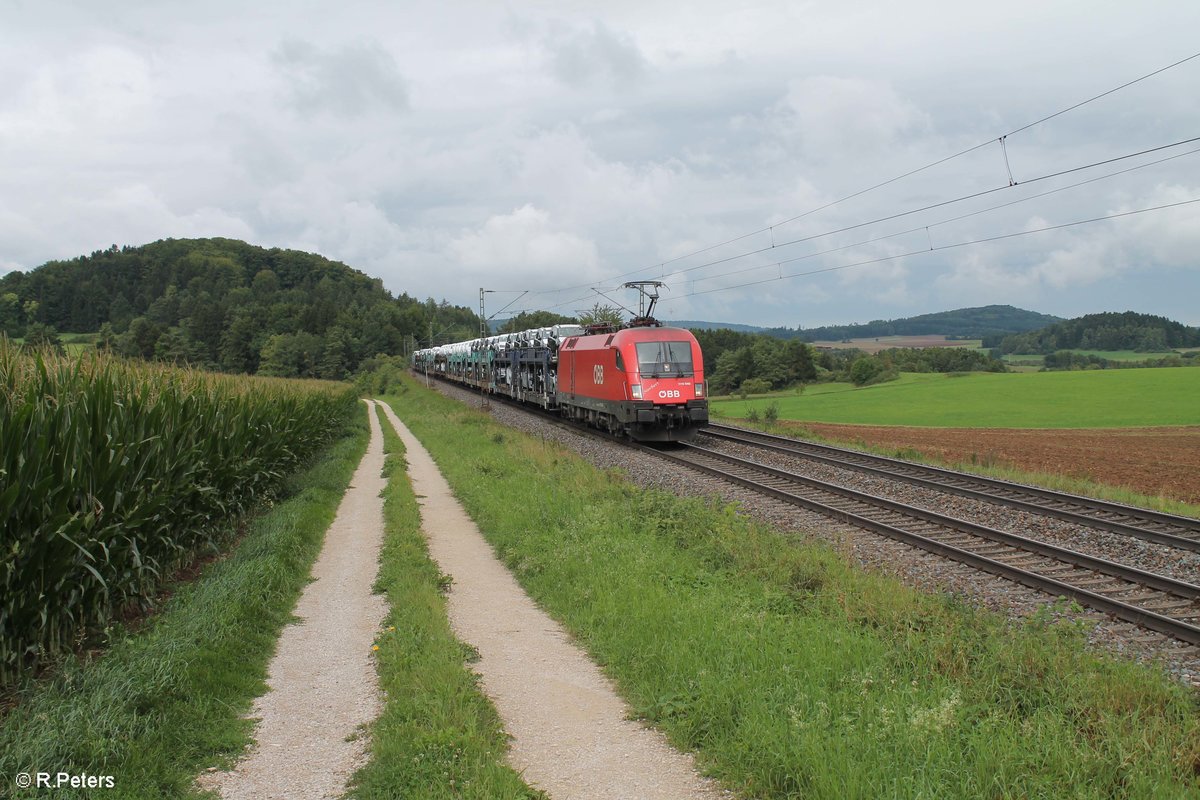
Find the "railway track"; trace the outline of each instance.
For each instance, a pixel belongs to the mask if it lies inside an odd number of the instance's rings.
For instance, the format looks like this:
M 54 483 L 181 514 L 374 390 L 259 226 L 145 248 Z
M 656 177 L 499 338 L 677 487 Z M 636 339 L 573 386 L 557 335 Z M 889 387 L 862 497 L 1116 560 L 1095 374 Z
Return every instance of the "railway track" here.
M 853 490 L 691 444 L 673 452 L 635 444 L 639 449 L 665 459 L 883 535 L 1058 596 L 1065 596 L 1121 619 L 1200 647 L 1200 587 L 1156 574 Z
M 711 423 L 701 434 L 706 437 L 758 447 L 839 467 L 872 474 L 970 498 L 1020 509 L 1090 527 L 1186 550 L 1200 552 L 1200 521 L 1168 514 L 950 470 L 847 449 Z
M 847 523 L 892 538 L 1056 596 L 1066 596 L 1098 611 L 1200 647 L 1200 586 L 922 509 L 690 444 L 673 451 L 625 441 L 631 448 Z M 505 400 L 505 404 L 533 414 L 551 424 L 611 442 L 621 442 L 607 434 L 575 425 Z M 746 431 L 712 425 L 712 433 L 727 438 Z M 975 480 L 973 476 L 898 462 L 937 473 Z M 1035 512 L 1061 517 L 1061 510 L 1036 507 Z M 1039 493 L 1044 490 L 996 481 L 993 482 Z M 1063 495 L 1071 501 L 1088 503 L 1089 499 Z M 935 488 L 951 491 L 935 480 Z M 868 459 L 896 461 L 868 455 Z M 784 439 L 786 444 L 808 444 Z M 1117 505 L 1123 511 L 1141 511 Z M 787 447 L 773 443 L 772 449 Z M 781 438 L 763 434 L 764 439 Z

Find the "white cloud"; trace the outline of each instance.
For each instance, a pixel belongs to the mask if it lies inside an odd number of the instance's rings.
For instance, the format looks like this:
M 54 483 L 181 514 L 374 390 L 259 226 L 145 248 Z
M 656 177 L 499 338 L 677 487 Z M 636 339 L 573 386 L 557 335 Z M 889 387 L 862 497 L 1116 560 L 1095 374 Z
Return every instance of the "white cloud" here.
M 783 221 L 992 137 L 1192 52 L 1200 6 L 1165 2 L 1101 9 L 1083 18 L 1067 0 L 1022 0 L 998 10 L 936 3 L 762 4 L 749 8 L 699 0 L 684 14 L 666 5 L 614 2 L 601 6 L 347 3 L 306 13 L 270 0 L 248 6 L 217 0 L 216 11 L 172 4 L 68 4 L 50 0 L 12 8 L 0 33 L 0 175 L 0 268 L 27 268 L 112 244 L 137 244 L 167 236 L 229 235 L 270 246 L 308 247 L 384 279 L 388 288 L 469 305 L 496 274 L 545 281 L 614 284 L 616 275 L 647 266 L 645 277 L 677 271 L 667 298 L 693 316 L 772 324 L 842 322 L 931 311 L 926 302 L 980 305 L 998 298 L 1052 312 L 1061 296 L 1106 303 L 1105 287 L 1134 275 L 1158 279 L 1125 283 L 1150 306 L 1199 268 L 1200 234 L 1194 206 L 881 265 L 690 297 L 687 288 L 737 283 L 750 258 L 682 271 L 770 244 L 770 234 L 743 235 L 776 224 L 776 240 L 816 235 L 815 241 L 759 256 L 774 261 L 892 231 L 878 224 L 837 238 L 823 233 L 1005 181 L 995 145 L 788 223 Z M 1196 60 L 1011 138 L 1010 151 L 1019 178 L 1191 136 L 1200 117 Z M 1190 161 L 1181 160 L 1082 190 L 932 230 L 936 245 L 1010 232 L 1035 219 L 1058 223 L 1193 196 Z M 895 252 L 880 245 L 798 262 L 789 269 L 804 270 Z M 955 205 L 926 220 L 901 220 L 894 229 L 932 223 L 963 210 Z M 695 251 L 704 251 L 661 268 L 652 265 Z
M 1144 249 L 1128 266 L 1132 268 L 1164 267 L 1179 270 L 1200 268 L 1200 202 L 1133 216 L 1114 222 L 1114 229 L 1123 241 L 1141 243 Z M 1200 198 L 1200 186 L 1189 187 L 1178 184 L 1159 185 L 1135 204 L 1126 203 L 1116 209 L 1116 213 L 1157 206 L 1188 202 Z
M 555 281 L 557 275 L 570 275 L 572 281 L 581 278 L 585 280 L 596 274 L 600 259 L 595 243 L 581 236 L 553 228 L 548 212 L 527 204 L 508 214 L 491 216 L 478 230 L 466 231 L 449 243 L 448 250 L 457 263 L 474 275 L 485 276 L 494 282 L 501 281 L 523 289 L 537 280 Z
M 874 153 L 891 146 L 902 137 L 926 134 L 931 126 L 928 116 L 884 81 L 823 75 L 798 79 L 791 82 L 785 95 L 772 110 L 770 123 L 779 138 L 804 149 L 805 153 L 818 162 L 829 162 L 851 153 Z
M 323 48 L 310 42 L 296 39 L 286 39 L 273 52 L 271 58 L 285 80 L 289 103 L 299 114 L 328 113 L 337 115 L 360 116 L 373 110 L 402 111 L 408 109 L 408 89 L 394 59 L 378 42 L 373 41 Z
M 114 187 L 94 197 L 68 198 L 52 209 L 39 206 L 26 209 L 24 213 L 0 213 L 0 240 L 28 242 L 66 257 L 85 254 L 114 244 L 141 243 L 158 239 L 220 236 L 254 241 L 257 237 L 254 230 L 244 222 L 219 208 L 206 206 L 181 212 L 175 210 L 147 184 L 135 183 Z M 76 221 L 68 230 L 61 230 L 49 222 L 61 218 Z
M 1020 302 L 1056 296 L 1068 291 L 1077 294 L 1116 279 L 1165 271 L 1194 271 L 1197 266 L 1196 253 L 1200 251 L 1200 208 L 1196 204 L 1093 223 L 1054 232 L 1038 232 L 1001 243 L 983 244 L 955 256 L 948 269 L 937 278 L 936 285 L 947 297 L 982 297 L 991 302 Z M 1136 197 L 1080 217 L 1105 216 L 1200 198 L 1200 189 L 1176 185 L 1159 185 Z M 1036 231 L 1063 222 L 1033 215 L 1020 228 L 1026 231 Z
M 1111 252 L 1104 241 L 1095 239 L 1074 241 L 1054 249 L 1030 271 L 1037 280 L 1054 289 L 1082 288 L 1110 277 L 1117 271 L 1111 262 Z
M 20 82 L 7 88 L 11 92 L 7 101 L 0 100 L 0 135 L 17 138 L 70 135 L 85 132 L 92 137 L 116 132 L 147 114 L 154 99 L 150 64 L 145 58 L 122 47 L 103 45 L 86 48 L 61 60 L 40 64 Z
M 609 229 L 617 236 L 637 232 L 648 222 L 647 215 L 670 215 L 669 202 L 689 180 L 687 170 L 682 163 L 673 159 L 636 166 L 604 158 L 596 152 L 591 141 L 575 125 L 563 125 L 547 130 L 538 131 L 515 142 L 515 160 L 514 181 L 522 190 L 545 204 L 552 204 L 556 215 L 569 220 L 576 226 L 593 226 Z
M 1007 269 L 993 251 L 977 251 L 964 252 L 954 260 L 949 270 L 939 275 L 934 285 L 946 295 L 968 297 L 975 293 L 992 301 L 1000 302 L 997 298 L 1017 298 L 1028 295 L 1039 288 L 1036 277 L 1029 272 Z
M 631 36 L 626 33 L 615 31 L 599 20 L 593 20 L 590 25 L 577 26 L 556 22 L 551 24 L 543 43 L 552 73 L 560 80 L 571 87 L 582 87 L 599 83 L 622 87 L 630 87 L 646 73 L 649 64 Z
M 315 250 L 325 253 L 338 253 L 338 259 L 348 263 L 380 265 L 384 264 L 405 246 L 405 236 L 403 230 L 387 217 L 383 211 L 370 202 L 351 200 L 316 214 L 307 214 L 308 224 L 298 236 L 301 240 L 315 243 Z M 336 224 L 329 224 L 329 220 L 336 220 Z

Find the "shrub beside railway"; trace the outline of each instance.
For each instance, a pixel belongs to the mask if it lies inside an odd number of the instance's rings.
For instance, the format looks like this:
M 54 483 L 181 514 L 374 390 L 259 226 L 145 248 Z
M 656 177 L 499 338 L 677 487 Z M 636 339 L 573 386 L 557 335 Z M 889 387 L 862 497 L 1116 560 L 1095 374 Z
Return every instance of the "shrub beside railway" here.
M 186 370 L 125 362 L 94 353 L 74 358 L 21 353 L 0 340 L 0 558 L 0 684 L 9 682 L 31 665 L 81 644 L 87 631 L 100 629 L 123 613 L 143 607 L 173 572 L 199 555 L 217 551 L 237 517 L 274 492 L 282 479 L 340 433 L 357 402 L 354 390 L 342 384 L 227 377 Z

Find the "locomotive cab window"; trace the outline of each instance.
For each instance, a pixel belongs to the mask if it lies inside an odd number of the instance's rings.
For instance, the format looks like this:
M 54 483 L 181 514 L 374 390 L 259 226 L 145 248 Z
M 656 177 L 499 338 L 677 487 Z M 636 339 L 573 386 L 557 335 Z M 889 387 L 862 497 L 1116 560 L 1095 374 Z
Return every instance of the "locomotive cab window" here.
M 667 377 L 691 377 L 693 373 L 691 343 L 686 341 L 662 341 L 660 342 L 642 342 L 636 343 L 639 373 L 644 377 L 656 378 Z

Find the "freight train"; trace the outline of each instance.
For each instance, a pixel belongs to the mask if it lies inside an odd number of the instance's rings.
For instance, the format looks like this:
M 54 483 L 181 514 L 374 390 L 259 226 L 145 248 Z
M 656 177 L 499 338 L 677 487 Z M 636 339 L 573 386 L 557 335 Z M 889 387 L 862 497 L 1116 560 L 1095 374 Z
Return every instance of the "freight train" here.
M 564 417 L 640 441 L 668 442 L 689 439 L 709 421 L 702 353 L 698 343 L 689 330 L 662 326 L 657 321 L 642 316 L 628 327 L 561 325 L 499 335 L 419 350 L 412 356 L 414 369 L 482 391 L 559 412 Z

